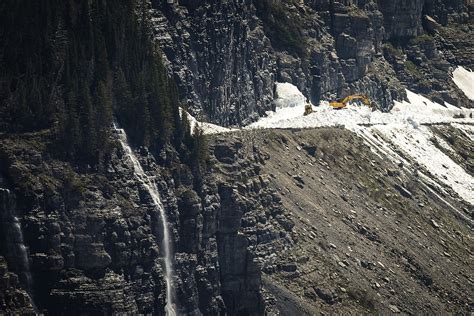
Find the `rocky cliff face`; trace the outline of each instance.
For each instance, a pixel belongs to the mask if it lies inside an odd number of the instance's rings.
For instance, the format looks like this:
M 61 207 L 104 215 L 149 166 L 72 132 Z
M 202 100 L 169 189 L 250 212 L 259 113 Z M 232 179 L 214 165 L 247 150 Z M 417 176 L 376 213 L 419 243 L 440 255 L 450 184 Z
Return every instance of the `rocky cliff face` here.
M 0 147 L 2 184 L 0 216 L 9 217 L 13 208 L 18 217 L 24 240 L 20 246 L 25 248 L 26 267 L 13 246 L 17 245 L 8 234 L 15 223 L 2 220 L 2 236 L 1 251 L 16 274 L 21 275 L 28 269 L 32 276 L 31 285 L 27 280 L 9 272 L 4 263 L 2 270 L 2 311 L 13 312 L 31 310 L 33 305 L 49 314 L 112 313 L 148 313 L 163 314 L 166 298 L 161 249 L 161 218 L 143 184 L 134 177 L 132 165 L 121 149 L 115 150 L 101 173 L 74 171 L 68 164 L 44 155 L 42 144 L 43 137 L 25 139 L 2 139 Z M 293 224 L 285 215 L 278 194 L 268 187 L 268 179 L 259 173 L 266 157 L 255 148 L 250 157 L 242 153 L 242 142 L 237 139 L 233 142 L 219 143 L 210 148 L 213 166 L 197 190 L 191 172 L 177 160 L 172 150 L 163 153 L 159 166 L 146 150 L 142 150 L 139 156 L 146 172 L 155 178 L 172 230 L 173 249 L 176 272 L 174 279 L 179 312 L 192 315 L 225 313 L 232 316 L 240 313 L 261 314 L 265 309 L 265 297 L 261 291 L 261 258 L 279 250 L 292 242 L 290 235 Z M 31 289 L 31 297 L 17 288 Z
M 422 17 L 422 13 L 425 1 L 426 0 L 402 1 L 393 1 L 383 0 L 378 2 L 380 11 L 383 13 L 384 19 L 385 32 L 387 38 L 406 38 L 415 37 L 423 34 Z
M 315 104 L 324 99 L 332 99 L 354 93 L 368 94 L 381 110 L 390 110 L 394 100 L 405 99 L 405 87 L 428 95 L 442 102 L 446 101 L 458 105 L 469 106 L 463 94 L 451 82 L 450 73 L 457 64 L 471 66 L 472 60 L 472 36 L 459 36 L 458 29 L 472 35 L 472 4 L 462 0 L 453 2 L 440 0 L 392 1 L 349 0 L 339 1 L 320 0 L 302 1 L 262 1 L 268 5 L 264 9 L 275 8 L 275 12 L 285 12 L 289 19 L 298 21 L 297 38 L 303 48 L 299 54 L 290 53 L 290 48 L 281 48 L 272 37 L 269 23 L 286 23 L 276 14 L 264 17 L 256 8 L 256 3 L 248 0 L 219 2 L 205 1 L 181 1 L 177 4 L 168 4 L 163 1 L 153 1 L 153 10 L 156 38 L 163 50 L 170 71 L 177 78 L 183 98 L 192 113 L 212 122 L 227 125 L 242 125 L 251 121 L 268 109 L 273 98 L 273 85 L 276 81 L 293 83 Z M 434 30 L 428 21 L 432 20 L 442 25 L 442 30 Z
M 34 309 L 33 307 L 31 298 L 25 290 L 23 289 L 21 284 L 20 284 L 18 275 L 10 270 L 6 261 L 4 257 L 0 257 L 0 310 L 3 312 L 14 312 L 24 314 L 34 313 Z
M 185 103 L 194 114 L 210 121 L 225 125 L 244 125 L 254 120 L 266 110 L 270 109 L 270 104 L 273 99 L 273 86 L 275 79 L 276 62 L 270 55 L 270 48 L 269 40 L 265 38 L 262 26 L 258 22 L 252 1 L 220 1 L 211 3 L 206 1 L 180 1 L 181 6 L 170 5 L 163 1 L 153 1 L 155 9 L 152 13 L 157 39 L 166 59 L 165 62 L 178 83 Z

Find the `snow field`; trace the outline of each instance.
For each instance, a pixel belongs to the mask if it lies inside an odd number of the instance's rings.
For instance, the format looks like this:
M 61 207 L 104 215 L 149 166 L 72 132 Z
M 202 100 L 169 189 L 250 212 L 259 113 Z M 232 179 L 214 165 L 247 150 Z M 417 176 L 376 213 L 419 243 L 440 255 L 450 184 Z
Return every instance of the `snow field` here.
M 433 134 L 427 126 L 420 126 L 416 128 L 409 124 L 396 126 L 384 125 L 371 127 L 374 131 L 379 132 L 383 135 L 386 140 L 404 154 L 405 157 L 409 157 L 409 160 L 417 163 L 430 173 L 437 181 L 451 188 L 463 199 L 474 206 L 474 178 L 442 151 L 432 142 Z M 449 146 L 446 142 L 445 146 Z
M 217 134 L 229 132 L 233 131 L 235 129 L 228 128 L 218 125 L 210 123 L 197 121 L 198 120 L 186 111 L 181 108 L 180 109 L 180 115 L 182 116 L 184 112 L 187 116 L 190 123 L 191 134 L 194 134 L 196 127 L 201 127 L 204 133 L 205 134 Z
M 462 67 L 458 67 L 453 73 L 453 80 L 455 84 L 459 87 L 470 100 L 474 100 L 474 72 L 467 70 L 466 69 Z

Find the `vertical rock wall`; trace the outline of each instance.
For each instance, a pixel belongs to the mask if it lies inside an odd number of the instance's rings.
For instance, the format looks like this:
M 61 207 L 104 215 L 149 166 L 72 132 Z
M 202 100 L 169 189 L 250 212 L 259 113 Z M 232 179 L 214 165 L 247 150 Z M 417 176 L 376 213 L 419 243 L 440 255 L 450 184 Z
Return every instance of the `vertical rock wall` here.
M 422 13 L 425 0 L 413 0 L 409 1 L 401 0 L 380 0 L 378 3 L 380 10 L 383 14 L 386 33 L 387 38 L 414 37 L 423 34 L 422 19 Z
M 152 13 L 157 40 L 164 53 L 165 63 L 175 78 L 181 91 L 184 103 L 193 114 L 204 119 L 224 125 L 242 125 L 251 122 L 268 109 L 273 98 L 273 88 L 275 77 L 275 61 L 271 58 L 269 41 L 265 37 L 261 26 L 255 16 L 255 10 L 251 0 L 243 1 L 181 1 L 180 6 L 167 4 L 163 1 L 153 1 L 154 9 Z

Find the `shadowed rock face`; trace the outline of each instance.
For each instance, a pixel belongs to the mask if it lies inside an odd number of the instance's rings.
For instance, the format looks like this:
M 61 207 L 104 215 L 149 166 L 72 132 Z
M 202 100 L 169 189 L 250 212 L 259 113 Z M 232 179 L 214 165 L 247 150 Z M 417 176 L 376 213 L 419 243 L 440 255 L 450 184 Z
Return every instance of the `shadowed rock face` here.
M 384 24 L 387 38 L 414 37 L 423 34 L 422 19 L 422 12 L 425 0 L 414 0 L 410 1 L 400 0 L 382 0 L 378 2 L 380 10 L 384 16 Z
M 17 217 L 15 201 L 13 194 L 8 190 L 0 188 L 0 229 L 2 233 L 0 235 L 0 311 L 16 311 L 22 313 L 30 313 L 34 312 L 32 300 L 28 292 L 31 292 L 31 279 L 29 259 L 20 224 Z M 9 267 L 7 261 L 11 263 Z M 0 184 L 2 179 L 0 176 Z
M 31 298 L 21 284 L 20 285 L 19 277 L 16 273 L 12 272 L 3 256 L 0 256 L 0 311 L 4 312 L 8 312 L 13 311 L 20 314 L 25 314 L 34 313 L 34 311 L 32 303 Z
M 433 17 L 442 24 L 446 26 L 451 22 L 465 23 L 470 21 L 472 24 L 472 15 L 474 4 L 471 0 L 426 0 L 425 2 L 424 13 L 429 15 Z
M 166 57 L 165 63 L 173 74 L 182 93 L 184 102 L 193 114 L 222 125 L 239 125 L 248 124 L 269 108 L 273 97 L 273 86 L 275 78 L 275 60 L 270 55 L 270 46 L 255 16 L 255 8 L 250 1 L 180 1 L 181 6 L 169 6 L 161 1 L 154 1 L 154 5 L 157 9 L 152 12 L 157 39 Z

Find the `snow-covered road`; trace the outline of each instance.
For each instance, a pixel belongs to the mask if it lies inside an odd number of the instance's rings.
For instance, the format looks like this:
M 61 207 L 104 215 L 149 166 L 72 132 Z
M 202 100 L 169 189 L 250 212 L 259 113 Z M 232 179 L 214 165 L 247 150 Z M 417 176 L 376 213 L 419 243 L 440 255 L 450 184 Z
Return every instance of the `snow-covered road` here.
M 329 102 L 323 102 L 318 106 L 313 108 L 314 112 L 307 116 L 303 116 L 305 104 L 304 98 L 299 97 L 295 100 L 294 92 L 288 96 L 287 101 L 288 107 L 281 106 L 276 109 L 276 112 L 267 112 L 267 116 L 252 124 L 244 128 L 247 129 L 262 128 L 310 128 L 328 126 L 344 126 L 348 128 L 361 125 L 384 125 L 405 124 L 407 123 L 420 125 L 425 124 L 448 123 L 456 122 L 465 124 L 474 123 L 474 120 L 469 116 L 474 115 L 473 109 L 458 108 L 450 105 L 443 106 L 424 97 L 407 90 L 408 101 L 396 102 L 394 107 L 391 112 L 385 113 L 378 111 L 373 111 L 367 106 L 349 105 L 345 108 L 340 110 L 335 110 L 329 106 Z M 283 104 L 281 95 L 278 103 Z

